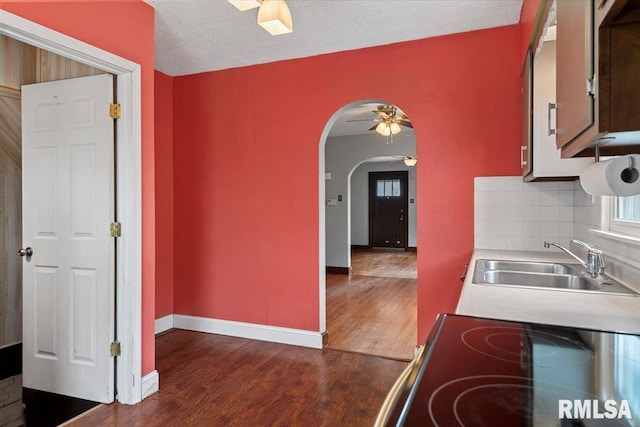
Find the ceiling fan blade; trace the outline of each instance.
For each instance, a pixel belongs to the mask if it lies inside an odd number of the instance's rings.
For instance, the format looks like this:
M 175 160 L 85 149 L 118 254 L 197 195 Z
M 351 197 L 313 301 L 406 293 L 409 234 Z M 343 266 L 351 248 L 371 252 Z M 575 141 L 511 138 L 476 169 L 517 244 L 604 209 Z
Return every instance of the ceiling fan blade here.
M 379 117 L 380 117 L 385 120 L 387 120 L 391 118 L 386 112 L 377 110 L 372 112 L 376 113 Z
M 414 128 L 413 127 L 412 123 L 406 120 L 401 120 L 397 121 L 397 123 L 402 126 L 403 126 L 410 128 Z
M 377 128 L 378 124 L 375 125 L 369 129 L 368 129 L 369 131 L 374 130 Z
M 348 120 L 345 122 L 352 122 L 369 121 L 380 121 L 377 119 L 354 119 L 352 120 Z
M 407 115 L 403 113 L 400 117 L 402 120 L 410 120 L 408 116 Z

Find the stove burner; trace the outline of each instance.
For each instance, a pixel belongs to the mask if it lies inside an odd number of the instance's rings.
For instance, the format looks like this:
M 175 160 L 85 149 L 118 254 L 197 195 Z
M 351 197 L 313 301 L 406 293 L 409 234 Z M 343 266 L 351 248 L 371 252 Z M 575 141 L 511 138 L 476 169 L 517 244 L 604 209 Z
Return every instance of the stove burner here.
M 483 326 L 470 329 L 464 332 L 461 337 L 464 344 L 469 348 L 486 356 L 503 361 L 519 364 L 531 364 L 535 366 L 561 366 L 565 364 L 583 363 L 592 360 L 592 351 L 579 341 L 570 339 L 564 336 L 541 331 L 505 326 Z M 525 334 L 536 347 L 535 357 L 530 363 L 521 357 L 525 340 Z M 557 355 L 568 348 L 578 350 L 582 356 L 582 360 L 568 360 Z
M 481 375 L 459 378 L 445 383 L 433 391 L 428 401 L 428 412 L 434 427 L 455 425 L 463 427 L 471 427 L 505 425 L 559 425 L 558 410 L 558 401 L 562 399 L 598 399 L 599 397 L 579 389 L 562 384 L 516 376 L 500 375 Z M 607 420 L 607 426 L 627 426 L 620 420 Z

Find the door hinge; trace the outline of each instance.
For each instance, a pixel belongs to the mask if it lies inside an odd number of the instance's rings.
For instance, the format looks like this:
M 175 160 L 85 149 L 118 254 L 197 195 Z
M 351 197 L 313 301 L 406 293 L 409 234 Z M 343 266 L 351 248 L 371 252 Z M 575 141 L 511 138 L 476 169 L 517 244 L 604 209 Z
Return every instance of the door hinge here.
M 120 342 L 116 341 L 110 344 L 110 356 L 113 357 L 120 356 L 121 354 L 121 346 Z
M 118 119 L 121 118 L 121 113 L 122 113 L 120 104 L 110 104 L 109 109 L 109 113 L 110 117 L 114 119 Z
M 121 237 L 122 233 L 121 228 L 121 223 L 115 222 L 113 223 L 111 223 L 110 228 L 112 237 Z

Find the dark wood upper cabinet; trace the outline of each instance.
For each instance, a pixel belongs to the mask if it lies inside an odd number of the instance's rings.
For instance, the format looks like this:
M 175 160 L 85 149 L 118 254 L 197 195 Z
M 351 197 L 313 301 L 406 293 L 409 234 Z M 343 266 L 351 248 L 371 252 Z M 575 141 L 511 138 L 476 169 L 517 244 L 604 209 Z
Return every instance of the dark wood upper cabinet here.
M 565 1 L 559 0 L 556 7 L 557 13 L 557 38 L 556 77 L 557 132 L 556 141 L 559 148 L 563 147 L 569 143 L 594 124 L 594 55 L 593 32 L 593 1 Z
M 552 0 L 543 0 L 539 9 L 531 41 L 531 46 L 527 53 L 522 71 L 523 97 L 522 102 L 523 136 L 521 165 L 524 181 L 573 180 L 592 160 L 585 158 L 562 158 L 556 143 L 556 70 L 557 46 L 556 37 L 561 25 L 556 25 L 556 11 Z M 582 97 L 573 111 L 591 113 L 591 121 L 593 116 L 593 98 L 587 97 L 586 102 L 583 90 L 578 93 Z M 575 57 L 586 57 L 584 53 L 576 52 L 572 49 Z M 584 67 L 575 67 L 575 60 L 571 64 L 581 72 L 584 72 Z
M 586 1 L 556 0 L 558 22 L 556 75 L 557 115 L 557 146 L 562 149 L 562 157 L 593 156 L 595 144 L 600 145 L 600 154 L 611 155 L 640 152 L 640 68 L 640 0 L 590 0 Z

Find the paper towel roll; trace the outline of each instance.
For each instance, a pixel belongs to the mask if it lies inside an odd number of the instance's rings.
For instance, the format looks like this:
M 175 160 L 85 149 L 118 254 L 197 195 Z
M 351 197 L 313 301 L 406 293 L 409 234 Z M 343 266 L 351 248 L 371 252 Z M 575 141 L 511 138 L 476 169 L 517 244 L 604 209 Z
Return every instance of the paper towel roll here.
M 586 167 L 580 175 L 580 182 L 586 193 L 593 195 L 622 196 L 630 196 L 640 194 L 640 155 L 634 154 L 632 155 L 627 155 L 604 161 L 596 162 Z

